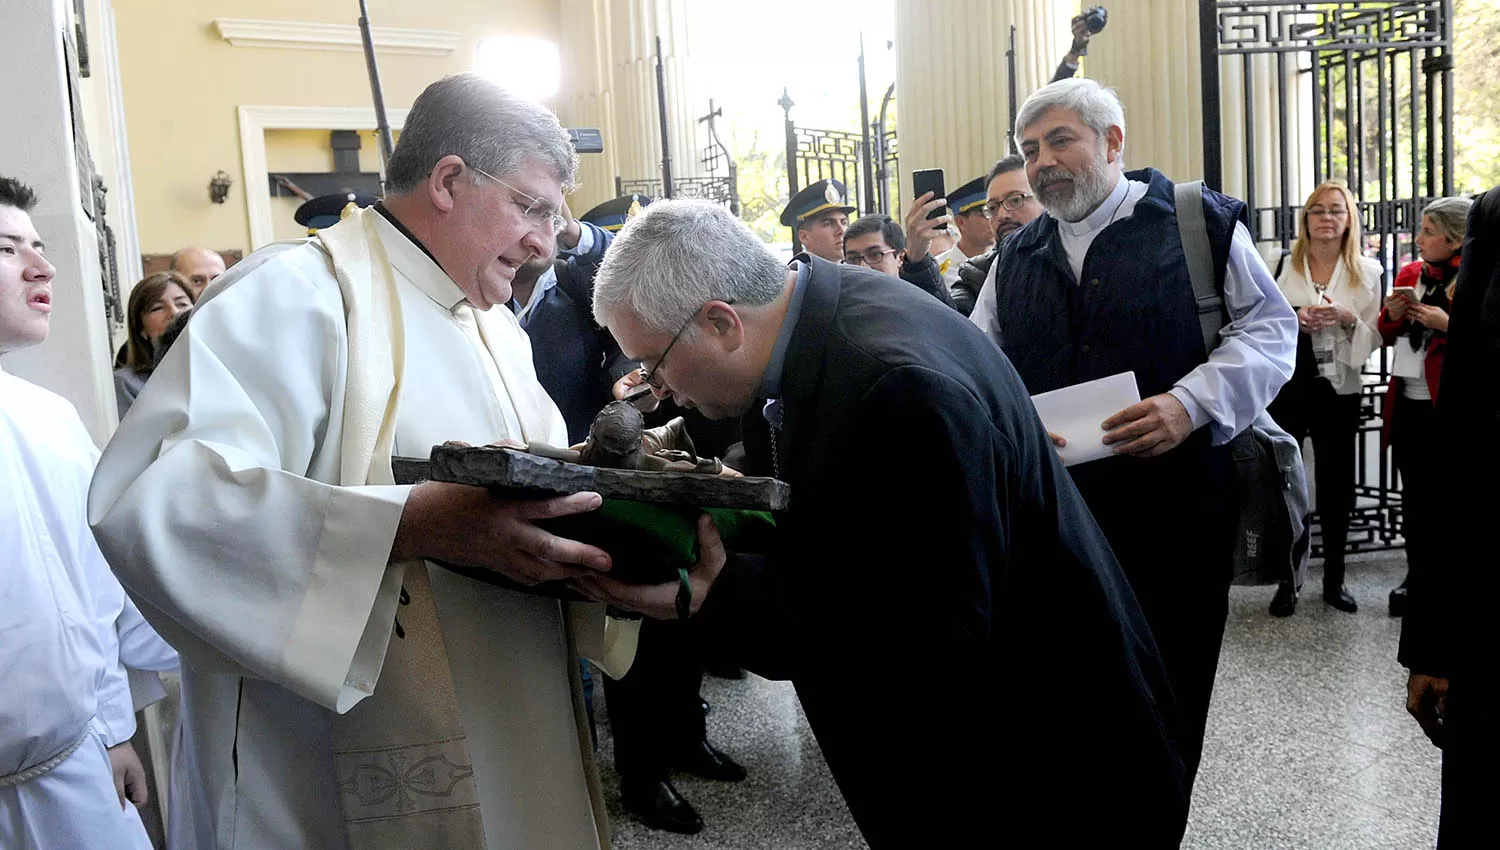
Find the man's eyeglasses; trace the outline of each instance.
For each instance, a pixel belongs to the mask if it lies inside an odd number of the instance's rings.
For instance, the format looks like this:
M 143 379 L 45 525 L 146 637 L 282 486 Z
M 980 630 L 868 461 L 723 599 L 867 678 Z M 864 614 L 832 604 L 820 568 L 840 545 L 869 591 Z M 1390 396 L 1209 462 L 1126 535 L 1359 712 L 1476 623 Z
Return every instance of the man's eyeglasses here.
M 566 229 L 567 221 L 548 201 L 529 194 L 501 179 L 473 165 L 467 166 L 477 173 L 499 184 L 525 199 L 528 203 L 523 206 L 523 216 L 538 222 L 547 222 L 550 226 L 552 235 L 556 236 Z
M 1009 212 L 1014 212 L 1024 205 L 1026 201 L 1035 196 L 1030 193 L 1014 192 L 997 201 L 993 201 L 985 205 L 982 209 L 983 216 L 990 221 L 996 218 L 1002 208 Z
M 686 330 L 697 317 L 700 308 L 692 313 L 682 325 L 649 371 L 642 369 L 644 383 L 659 391 L 665 390 L 664 384 L 657 378 L 656 374 L 670 352 Z M 722 302 L 728 305 L 733 305 L 735 300 L 731 298 Z
M 861 252 L 845 252 L 844 263 L 852 265 L 867 265 L 872 267 L 881 262 L 886 255 L 899 253 L 898 249 L 883 249 L 876 247 L 870 247 Z
M 1306 214 L 1310 217 L 1324 217 L 1341 218 L 1346 216 L 1349 211 L 1343 207 L 1331 207 L 1327 208 L 1319 206 L 1306 208 Z

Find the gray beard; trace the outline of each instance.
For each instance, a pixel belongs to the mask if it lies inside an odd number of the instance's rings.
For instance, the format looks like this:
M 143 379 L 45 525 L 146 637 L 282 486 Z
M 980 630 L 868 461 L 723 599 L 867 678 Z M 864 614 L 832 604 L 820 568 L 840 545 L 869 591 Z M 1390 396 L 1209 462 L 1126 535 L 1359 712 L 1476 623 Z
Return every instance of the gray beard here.
M 1101 158 L 1092 162 L 1081 174 L 1072 172 L 1059 166 L 1044 171 L 1037 176 L 1040 184 L 1049 172 L 1066 171 L 1073 181 L 1073 191 L 1071 197 L 1064 199 L 1048 199 L 1044 192 L 1038 191 L 1038 198 L 1048 213 L 1054 217 L 1071 222 L 1081 221 L 1098 208 L 1113 190 L 1116 180 L 1107 161 Z

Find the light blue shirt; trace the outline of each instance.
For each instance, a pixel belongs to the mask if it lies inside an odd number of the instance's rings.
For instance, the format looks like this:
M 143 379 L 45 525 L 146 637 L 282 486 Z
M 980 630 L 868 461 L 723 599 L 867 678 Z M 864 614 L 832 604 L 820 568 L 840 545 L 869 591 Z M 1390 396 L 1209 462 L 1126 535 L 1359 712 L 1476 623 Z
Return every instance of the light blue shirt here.
M 516 312 L 518 320 L 524 328 L 528 323 L 533 311 L 546 295 L 557 283 L 555 268 L 549 263 L 546 269 L 538 278 L 534 286 L 530 297 L 525 305 L 520 305 Z M 592 227 L 581 225 L 579 243 L 570 249 L 559 246 L 558 251 L 563 256 L 577 256 L 589 253 L 594 245 L 594 235 Z
M 1211 424 L 1213 445 L 1225 444 L 1263 412 L 1293 373 L 1298 332 L 1296 314 L 1277 285 L 1243 224 L 1235 223 L 1222 292 L 1230 319 L 1220 331 L 1220 343 L 1203 363 L 1177 381 L 1169 392 L 1185 407 L 1195 429 Z M 1096 236 L 1112 223 L 1131 217 L 1137 202 L 1147 193 L 1147 184 L 1121 177 L 1111 193 L 1089 217 L 1077 222 L 1059 221 L 1059 234 L 1076 281 L 1080 276 L 1088 249 Z M 997 263 L 978 298 L 971 318 L 998 346 L 1001 342 L 996 310 Z

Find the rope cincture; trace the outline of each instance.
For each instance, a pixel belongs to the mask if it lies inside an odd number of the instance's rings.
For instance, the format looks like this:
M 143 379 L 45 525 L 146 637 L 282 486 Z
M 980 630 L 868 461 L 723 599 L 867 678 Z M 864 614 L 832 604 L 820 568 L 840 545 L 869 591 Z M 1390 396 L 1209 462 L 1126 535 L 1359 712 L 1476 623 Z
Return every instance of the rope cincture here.
M 91 734 L 87 724 L 83 733 L 62 751 L 42 763 L 10 775 L 0 776 L 0 789 L 7 789 L 16 787 L 50 773 L 70 757 L 83 743 Z

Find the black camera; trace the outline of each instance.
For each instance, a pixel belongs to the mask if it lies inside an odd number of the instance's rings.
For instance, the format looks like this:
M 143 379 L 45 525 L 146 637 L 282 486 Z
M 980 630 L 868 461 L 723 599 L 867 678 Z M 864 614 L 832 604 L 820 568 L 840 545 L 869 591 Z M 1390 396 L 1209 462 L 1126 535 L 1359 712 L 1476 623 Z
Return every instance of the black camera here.
M 603 152 L 604 146 L 600 130 L 593 128 L 565 128 L 569 135 L 576 153 L 583 154 L 595 154 Z
M 1106 9 L 1102 6 L 1095 6 L 1087 9 L 1082 13 L 1086 26 L 1091 35 L 1096 35 L 1102 31 L 1106 26 L 1108 19 L 1108 14 Z

